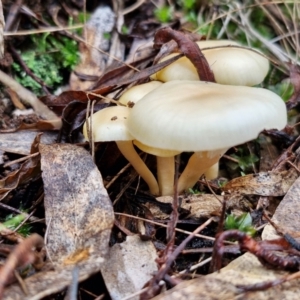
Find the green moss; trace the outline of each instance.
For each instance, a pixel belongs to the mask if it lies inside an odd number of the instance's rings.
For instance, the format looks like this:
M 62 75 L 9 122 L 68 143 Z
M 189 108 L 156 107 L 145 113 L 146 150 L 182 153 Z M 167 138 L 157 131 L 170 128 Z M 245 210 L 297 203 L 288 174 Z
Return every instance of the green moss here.
M 73 40 L 63 37 L 56 39 L 55 37 L 48 34 L 41 35 L 34 35 L 30 37 L 30 48 L 20 53 L 21 57 L 31 71 L 38 77 L 45 82 L 45 84 L 54 89 L 63 83 L 62 71 L 69 71 L 77 64 L 79 57 L 77 43 Z M 28 75 L 18 63 L 13 63 L 12 67 L 15 73 L 16 80 L 25 87 L 28 88 L 38 95 L 43 94 L 41 86 L 33 78 Z

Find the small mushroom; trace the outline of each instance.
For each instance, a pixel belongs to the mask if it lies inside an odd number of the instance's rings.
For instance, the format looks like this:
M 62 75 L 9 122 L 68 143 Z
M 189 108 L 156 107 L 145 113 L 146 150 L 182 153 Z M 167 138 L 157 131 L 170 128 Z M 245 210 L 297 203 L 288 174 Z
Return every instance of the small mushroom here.
M 175 173 L 174 162 L 174 156 L 181 152 L 175 151 L 170 151 L 159 149 L 153 147 L 149 147 L 143 144 L 136 140 L 132 142 L 139 148 L 143 151 L 152 155 L 156 156 L 157 164 L 157 177 L 160 193 L 161 194 L 173 194 L 174 177 Z M 163 83 L 159 81 L 151 81 L 144 84 L 137 85 L 130 88 L 119 98 L 119 102 L 124 105 L 131 107 L 141 99 L 148 93 L 162 85 Z
M 91 128 L 93 139 L 96 142 L 100 142 L 115 141 L 120 151 L 138 173 L 148 185 L 151 193 L 155 195 L 159 195 L 159 189 L 157 181 L 151 172 L 135 150 L 132 142 L 134 138 L 132 136 L 128 131 L 126 126 L 127 120 L 129 114 L 130 108 L 118 106 L 111 106 L 103 109 L 92 115 L 92 127 L 90 123 L 91 117 L 86 121 L 83 127 L 83 133 L 87 141 L 88 140 L 87 123 L 89 124 L 89 128 Z
M 196 43 L 200 48 L 214 74 L 216 82 L 221 84 L 232 85 L 253 86 L 262 82 L 269 70 L 269 61 L 264 57 L 258 53 L 258 50 L 247 48 L 242 48 L 242 46 L 235 42 L 223 40 L 218 40 L 214 41 L 201 41 Z M 199 80 L 198 74 L 195 68 L 188 58 L 183 57 L 151 76 L 152 79 L 165 82 L 173 80 Z M 167 56 L 160 61 L 164 61 L 178 54 L 174 53 Z M 217 47 L 219 48 L 207 49 L 211 47 Z
M 263 129 L 283 129 L 287 122 L 287 114 L 285 104 L 279 96 L 266 89 L 241 86 L 222 85 L 208 82 L 179 80 L 168 82 L 148 94 L 133 107 L 130 112 L 127 125 L 130 133 L 135 139 L 148 146 L 161 149 L 183 152 L 194 152 L 179 179 L 178 190 L 180 192 L 193 186 L 204 172 L 216 163 L 224 152 L 231 147 L 241 144 L 256 138 Z
M 212 180 L 218 177 L 219 171 L 219 162 L 216 163 L 206 170 L 205 170 L 203 174 L 204 174 L 207 180 Z
M 160 193 L 160 195 L 172 195 L 174 192 L 174 186 L 175 166 L 175 162 L 174 157 L 180 153 L 180 151 L 176 151 L 161 149 L 153 147 L 148 146 L 144 144 L 137 140 L 134 140 L 134 144 L 143 151 L 150 154 L 156 156 L 157 164 L 157 177 Z
M 159 81 L 150 81 L 150 82 L 134 86 L 125 91 L 119 99 L 119 103 L 120 103 L 126 106 L 131 106 L 133 105 L 151 91 L 162 85 L 163 83 Z

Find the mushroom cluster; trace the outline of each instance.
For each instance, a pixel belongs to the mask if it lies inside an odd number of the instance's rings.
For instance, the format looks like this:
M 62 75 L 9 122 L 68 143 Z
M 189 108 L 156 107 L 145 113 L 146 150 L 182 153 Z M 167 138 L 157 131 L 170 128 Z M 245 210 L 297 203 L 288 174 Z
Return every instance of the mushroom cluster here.
M 215 41 L 199 41 L 197 44 L 201 50 L 214 74 L 217 83 L 228 85 L 232 85 L 253 86 L 261 83 L 269 71 L 269 61 L 256 50 L 243 47 L 238 43 L 226 40 L 219 40 Z M 183 57 L 151 76 L 152 80 L 158 80 L 163 82 L 167 82 L 173 80 L 199 80 L 198 74 L 194 66 L 187 57 Z M 178 54 L 174 53 L 163 58 L 160 62 L 169 59 Z
M 178 191 L 181 192 L 193 186 L 203 173 L 210 178 L 217 177 L 219 159 L 228 149 L 256 138 L 263 129 L 283 129 L 287 122 L 287 115 L 285 105 L 281 98 L 272 92 L 265 89 L 249 87 L 260 83 L 267 74 L 269 66 L 268 60 L 259 54 L 248 49 L 239 48 L 238 44 L 228 41 L 216 41 L 214 42 L 198 42 L 199 47 L 224 47 L 202 50 L 214 73 L 217 83 L 199 81 L 198 75 L 195 69 L 188 59 L 184 57 L 155 74 L 154 78 L 165 82 L 154 81 L 134 87 L 125 92 L 119 100 L 121 104 L 128 107 L 111 107 L 103 109 L 92 116 L 92 124 L 87 120 L 95 141 L 116 141 L 120 150 L 148 185 L 151 193 L 155 195 L 173 195 L 175 166 L 173 157 L 182 152 L 193 152 L 187 164 L 178 181 Z M 157 156 L 157 180 L 135 151 L 134 144 L 144 152 Z M 86 123 L 84 129 L 84 136 L 88 139 Z M 110 129 L 109 138 L 106 134 Z
M 287 122 L 287 116 L 285 104 L 279 96 L 266 89 L 241 86 L 232 86 L 198 81 L 175 80 L 166 83 L 149 93 L 134 105 L 128 116 L 127 127 L 131 135 L 137 140 L 147 146 L 170 151 L 187 152 L 194 152 L 179 179 L 177 191 L 181 192 L 188 188 L 192 187 L 203 173 L 218 162 L 222 154 L 232 147 L 246 142 L 255 139 L 263 129 L 283 129 Z

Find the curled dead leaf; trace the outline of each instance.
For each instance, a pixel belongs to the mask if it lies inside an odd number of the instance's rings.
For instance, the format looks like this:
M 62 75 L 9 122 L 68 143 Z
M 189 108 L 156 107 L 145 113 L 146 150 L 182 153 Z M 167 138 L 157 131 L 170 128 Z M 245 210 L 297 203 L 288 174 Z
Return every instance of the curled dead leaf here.
M 291 169 L 287 171 L 277 172 L 279 171 L 262 172 L 255 174 L 251 174 L 244 176 L 236 178 L 227 183 L 223 190 L 226 192 L 242 194 L 268 196 L 283 196 L 297 179 L 298 175 L 296 169 Z

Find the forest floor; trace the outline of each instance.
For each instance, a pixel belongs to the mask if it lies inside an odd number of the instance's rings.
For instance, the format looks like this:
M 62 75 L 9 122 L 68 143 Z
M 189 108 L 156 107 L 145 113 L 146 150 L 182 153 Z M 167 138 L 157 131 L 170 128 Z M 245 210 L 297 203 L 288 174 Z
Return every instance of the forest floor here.
M 4 19 L 0 17 L 0 80 L 2 84 L 0 91 L 0 249 L 2 264 L 0 271 L 0 299 L 271 299 L 298 299 L 300 282 L 299 195 L 300 187 L 299 122 L 300 84 L 299 52 L 300 1 L 205 1 L 189 0 L 167 1 L 102 1 L 100 7 L 97 1 L 2 1 Z M 154 130 L 148 135 L 163 143 L 172 135 L 182 138 L 169 146 L 150 145 L 141 129 Z M 140 91 L 125 98 L 132 86 L 141 86 Z M 196 180 L 185 183 L 185 174 L 196 176 Z M 142 123 L 132 126 L 135 114 Z M 155 105 L 142 107 L 152 97 Z M 199 93 L 199 102 L 187 93 Z M 176 112 L 176 101 L 182 104 Z M 156 86 L 148 89 L 149 81 Z M 167 94 L 173 95 L 169 104 Z M 211 134 L 211 126 L 218 128 Z

